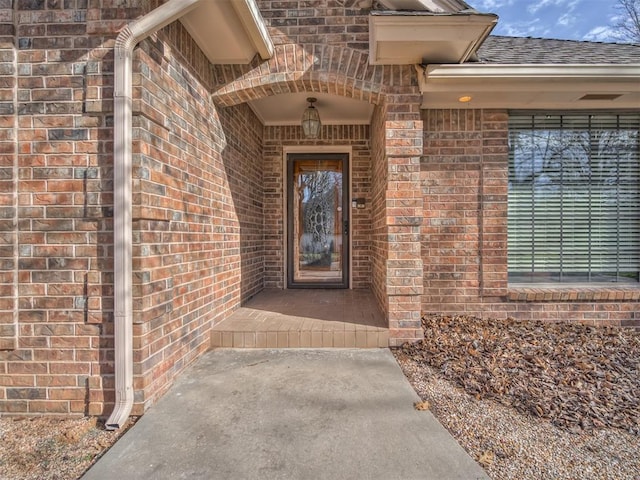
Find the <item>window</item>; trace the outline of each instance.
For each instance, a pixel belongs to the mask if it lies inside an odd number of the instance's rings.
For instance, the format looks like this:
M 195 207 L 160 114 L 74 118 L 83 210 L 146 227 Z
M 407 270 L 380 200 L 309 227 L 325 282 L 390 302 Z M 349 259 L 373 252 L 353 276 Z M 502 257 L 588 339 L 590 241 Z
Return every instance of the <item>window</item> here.
M 509 121 L 508 264 L 510 282 L 639 282 L 640 267 L 640 114 L 536 114 L 512 114 Z

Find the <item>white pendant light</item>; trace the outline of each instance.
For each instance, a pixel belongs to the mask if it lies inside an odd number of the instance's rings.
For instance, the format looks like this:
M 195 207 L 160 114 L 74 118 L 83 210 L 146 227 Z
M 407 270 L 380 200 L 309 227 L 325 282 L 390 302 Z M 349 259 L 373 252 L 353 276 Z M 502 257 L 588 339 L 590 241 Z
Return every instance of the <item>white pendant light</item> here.
M 305 138 L 316 138 L 319 136 L 321 128 L 321 123 L 318 111 L 313 104 L 318 100 L 314 97 L 310 97 L 306 99 L 309 104 L 303 113 L 302 119 L 301 123 Z

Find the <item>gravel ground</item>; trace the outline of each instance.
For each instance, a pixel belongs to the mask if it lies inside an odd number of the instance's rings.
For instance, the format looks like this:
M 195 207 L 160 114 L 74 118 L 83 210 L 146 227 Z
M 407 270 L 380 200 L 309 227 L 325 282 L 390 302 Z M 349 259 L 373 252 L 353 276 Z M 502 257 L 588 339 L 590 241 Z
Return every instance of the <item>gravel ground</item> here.
M 0 418 L 0 480 L 70 480 L 78 478 L 132 425 L 132 421 L 116 432 L 108 431 L 93 418 L 58 419 L 47 417 L 37 418 Z
M 486 470 L 493 480 L 532 478 L 541 479 L 593 479 L 640 480 L 640 437 L 637 433 L 638 410 L 640 406 L 640 390 L 626 391 L 639 381 L 638 333 L 632 330 L 598 329 L 567 324 L 543 325 L 536 323 L 515 324 L 511 321 L 482 320 L 468 317 L 439 317 L 425 319 L 425 340 L 393 351 L 406 376 L 426 405 L 459 442 Z M 584 394 L 589 388 L 571 393 L 576 382 L 565 382 L 566 377 L 574 380 L 575 364 L 548 350 L 549 344 L 564 345 L 570 338 L 578 362 L 599 367 L 581 369 L 592 373 L 596 380 L 603 372 L 602 353 L 592 347 L 603 339 L 607 340 L 609 358 L 628 355 L 627 368 L 603 400 Z M 624 418 L 634 424 L 623 429 L 620 421 L 617 428 L 586 421 L 582 417 L 590 418 L 583 407 L 583 400 L 602 416 L 609 418 L 607 407 L 598 407 L 597 400 L 615 410 L 619 405 L 617 396 L 632 402 Z M 547 368 L 540 368 L 541 361 L 521 361 L 523 356 L 530 354 L 530 341 L 537 345 L 546 345 L 547 355 L 558 360 Z M 509 359 L 507 367 L 500 368 L 496 360 L 499 356 L 483 339 L 497 337 L 516 346 L 504 356 Z M 560 403 L 560 397 L 564 403 L 564 411 L 586 412 L 575 422 L 554 422 L 559 417 L 548 414 L 548 403 Z M 542 394 L 544 398 L 527 397 L 520 388 L 519 379 L 526 378 L 535 386 L 542 377 L 548 382 L 549 369 L 558 384 L 539 390 L 532 388 L 528 394 Z M 463 346 L 471 339 L 472 353 L 465 348 L 451 348 L 452 339 Z M 580 379 L 587 387 L 598 382 L 587 376 Z M 619 373 L 624 370 L 615 361 L 609 365 Z M 541 413 L 530 405 L 544 405 L 546 410 Z M 620 341 L 614 347 L 610 341 L 615 335 Z M 494 360 L 485 364 L 482 357 Z M 479 387 L 478 378 L 484 381 Z M 491 368 L 479 368 L 483 364 Z

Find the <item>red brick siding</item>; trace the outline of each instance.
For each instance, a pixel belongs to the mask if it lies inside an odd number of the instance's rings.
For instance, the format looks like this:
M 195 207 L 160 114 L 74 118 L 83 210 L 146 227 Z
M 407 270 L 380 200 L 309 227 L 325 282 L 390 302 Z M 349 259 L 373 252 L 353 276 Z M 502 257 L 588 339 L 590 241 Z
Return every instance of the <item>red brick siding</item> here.
M 282 1 L 258 0 L 257 3 L 268 27 L 271 37 L 276 44 L 294 43 L 311 45 L 321 43 L 343 45 L 356 49 L 368 50 L 369 44 L 369 22 L 368 17 L 369 9 L 360 9 L 358 4 L 364 3 L 357 0 L 314 2 L 293 0 L 289 1 Z
M 263 127 L 247 105 L 218 110 L 208 99 L 208 90 L 195 75 L 200 69 L 187 67 L 175 51 L 176 45 L 147 41 L 138 52 L 136 92 L 134 199 L 135 338 L 136 411 L 140 413 L 169 386 L 176 375 L 208 347 L 208 331 L 212 324 L 222 320 L 238 306 L 263 288 L 264 256 L 263 232 L 262 141 Z M 181 26 L 174 24 L 173 28 L 180 35 Z M 171 39 L 173 32 L 170 28 L 165 34 Z
M 376 106 L 371 123 L 372 167 L 371 192 L 371 254 L 370 258 L 372 274 L 371 288 L 384 312 L 388 312 L 387 279 L 386 263 L 388 256 L 389 245 L 388 240 L 388 230 L 386 222 L 386 189 L 388 178 L 388 172 L 385 153 L 385 130 L 386 106 Z
M 263 159 L 264 225 L 264 284 L 266 288 L 284 288 L 284 268 L 285 222 L 283 206 L 284 192 L 283 152 L 278 137 L 281 129 L 272 127 L 265 127 L 264 132 Z
M 408 75 L 404 82 L 406 93 L 389 96 L 387 100 L 387 120 L 385 124 L 385 150 L 388 178 L 385 197 L 386 219 L 389 247 L 386 265 L 387 273 L 387 293 L 389 300 L 388 312 L 390 345 L 395 346 L 421 337 L 421 296 L 423 292 L 423 266 L 420 241 L 420 229 L 423 219 L 423 200 L 420 187 L 420 156 L 423 151 L 423 122 L 420 117 L 419 105 L 421 98 L 414 83 L 414 77 Z
M 248 105 L 244 105 L 223 109 L 219 112 L 222 126 L 225 133 L 226 145 L 222 153 L 224 167 L 228 180 L 228 185 L 233 209 L 237 218 L 238 229 L 236 233 L 240 242 L 240 266 L 241 298 L 242 302 L 253 296 L 264 288 L 264 258 L 265 254 L 264 239 L 263 146 L 263 127 Z
M 351 230 L 352 268 L 352 282 L 353 288 L 370 288 L 371 284 L 371 168 L 370 126 L 355 126 L 351 128 L 355 131 L 352 140 L 351 172 L 352 199 L 361 198 L 365 200 L 365 208 L 351 208 Z M 343 126 L 337 127 L 347 134 L 348 129 Z
M 5 156 L 2 165 L 15 165 L 13 190 L 17 223 L 4 231 L 13 233 L 14 248 L 18 255 L 18 277 L 12 277 L 17 291 L 18 334 L 15 351 L 0 352 L 0 412 L 19 414 L 34 413 L 101 413 L 104 399 L 103 384 L 109 390 L 110 358 L 109 353 L 112 303 L 111 148 L 107 115 L 100 113 L 83 115 L 84 103 L 89 86 L 85 81 L 88 67 L 95 58 L 92 48 L 105 42 L 105 37 L 87 37 L 86 2 L 13 2 L 13 29 L 3 25 L 3 34 L 12 34 L 2 45 L 14 45 L 15 65 L 11 75 L 3 76 L 6 99 L 15 104 L 17 116 L 5 119 L 3 129 L 13 122 L 13 136 L 7 136 L 19 149 L 11 151 L 4 148 L 2 153 L 17 154 L 12 160 Z M 3 289 L 3 302 L 12 297 Z M 12 18 L 8 8 L 2 18 Z
M 419 313 L 436 312 L 637 325 L 640 321 L 639 289 L 516 289 L 507 285 L 506 256 L 507 170 L 506 111 L 436 110 L 420 114 L 415 72 L 412 66 L 373 66 L 368 64 L 368 13 L 357 0 L 316 2 L 258 0 L 276 45 L 274 58 L 244 66 L 212 66 L 178 21 L 140 45 L 134 67 L 134 189 L 135 413 L 142 413 L 207 346 L 208 330 L 263 287 L 282 287 L 284 258 L 283 157 L 284 146 L 344 146 L 352 149 L 353 198 L 365 197 L 367 208 L 353 211 L 353 276 L 355 288 L 371 286 L 389 318 L 391 345 L 419 337 Z M 101 1 L 72 0 L 63 2 L 0 1 L 0 207 L 0 413 L 109 414 L 113 401 L 113 297 L 112 180 L 113 38 L 124 24 L 164 2 L 160 0 Z M 376 104 L 371 126 L 325 126 L 319 141 L 303 140 L 299 127 L 263 127 L 245 102 L 272 94 L 307 91 L 328 93 Z
M 323 126 L 320 138 L 315 140 L 305 139 L 300 127 L 274 126 L 265 127 L 264 151 L 265 187 L 265 237 L 266 241 L 265 256 L 265 286 L 269 288 L 284 288 L 284 246 L 286 242 L 284 236 L 286 219 L 284 208 L 284 146 L 308 146 L 308 152 L 312 153 L 326 146 L 343 146 L 351 149 L 352 198 L 365 198 L 366 209 L 351 209 L 352 235 L 352 279 L 354 288 L 367 288 L 370 284 L 370 194 L 371 156 L 369 144 L 369 125 L 344 125 L 336 126 Z
M 18 309 L 17 300 L 18 271 L 17 258 L 18 243 L 15 228 L 17 210 L 17 128 L 15 112 L 17 104 L 16 90 L 17 78 L 17 51 L 14 44 L 14 35 L 13 12 L 9 5 L 0 5 L 0 18 L 4 20 L 0 25 L 0 350 L 14 350 L 17 346 L 18 327 L 17 320 Z M 0 388 L 0 399 L 4 398 L 5 391 Z M 7 372 L 0 370 L 0 375 Z
M 302 92 L 322 92 L 352 98 L 379 105 L 385 101 L 385 94 L 402 91 L 409 86 L 411 91 L 415 90 L 416 75 L 414 67 L 409 65 L 395 66 L 369 65 L 368 53 L 340 45 L 327 45 L 323 44 L 305 45 L 285 44 L 275 46 L 273 58 L 261 63 L 255 62 L 249 65 L 217 65 L 213 68 L 216 81 L 213 97 L 217 105 L 226 106 L 238 104 L 272 95 Z M 419 104 L 411 106 L 412 114 L 418 114 Z M 398 107 L 392 104 L 391 109 L 406 109 L 406 105 Z
M 439 110 L 425 112 L 425 132 L 424 155 L 421 164 L 421 176 L 424 198 L 424 221 L 422 227 L 422 247 L 425 277 L 425 289 L 423 299 L 423 311 L 428 312 L 453 309 L 476 302 L 480 295 L 480 282 L 479 250 L 480 234 L 479 215 L 480 211 L 479 194 L 481 187 L 480 173 L 482 160 L 482 111 Z
M 115 37 L 118 31 L 132 20 L 155 8 L 161 4 L 166 2 L 166 0 L 129 0 L 125 1 L 115 0 L 100 1 L 94 0 L 75 0 L 79 5 L 86 4 L 86 15 L 87 33 L 90 35 L 105 35 L 109 37 Z M 52 2 L 54 7 L 64 2 Z M 27 3 L 35 3 L 27 1 Z
M 112 166 L 112 44 L 117 28 L 147 9 L 145 1 L 130 9 L 89 2 L 16 2 L 16 6 L 30 9 L 15 12 L 15 38 L 12 25 L 0 31 L 12 35 L 0 44 L 0 66 L 6 74 L 0 87 L 0 208 L 6 227 L 0 243 L 0 332 L 10 350 L 0 353 L 0 413 L 108 414 L 113 402 L 112 313 L 113 309 Z M 213 79 L 211 65 L 177 22 L 139 46 L 134 67 L 134 216 L 135 387 L 137 404 L 134 411 L 140 413 L 171 384 L 172 378 L 208 346 L 208 328 L 263 287 L 262 126 L 246 105 L 218 111 L 208 98 Z M 11 227 L 14 213 L 19 220 L 15 228 Z M 18 251 L 18 265 L 10 263 Z

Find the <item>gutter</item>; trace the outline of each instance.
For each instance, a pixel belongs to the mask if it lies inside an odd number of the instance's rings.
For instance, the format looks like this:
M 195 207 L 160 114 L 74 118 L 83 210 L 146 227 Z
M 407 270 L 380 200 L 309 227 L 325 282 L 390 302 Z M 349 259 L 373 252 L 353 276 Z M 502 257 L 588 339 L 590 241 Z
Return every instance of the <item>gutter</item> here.
M 134 402 L 133 373 L 133 304 L 132 281 L 132 188 L 132 65 L 133 51 L 138 43 L 160 29 L 176 20 L 196 7 L 201 0 L 169 0 L 168 2 L 126 26 L 117 37 L 114 49 L 114 236 L 114 348 L 115 380 L 115 404 L 114 409 L 106 423 L 106 429 L 113 430 L 120 428 L 128 418 Z
M 562 79 L 581 80 L 636 80 L 640 74 L 640 64 L 492 64 L 469 63 L 465 64 L 432 64 L 419 66 L 423 73 L 422 78 L 425 82 L 432 80 L 488 80 L 507 79 L 511 80 L 548 79 L 558 80 Z

